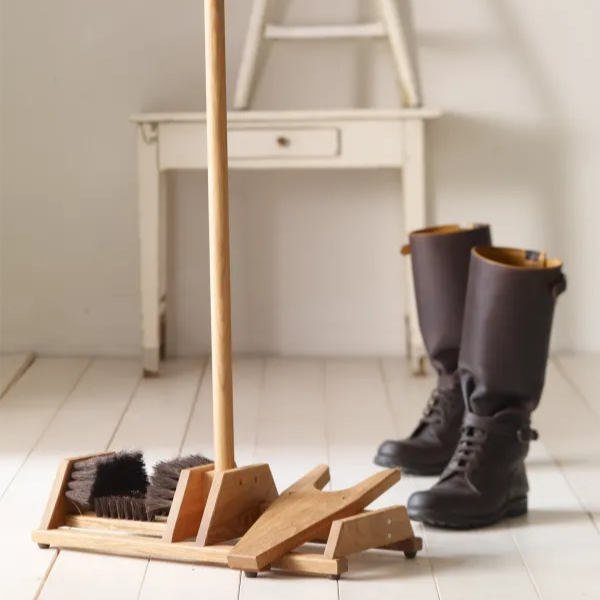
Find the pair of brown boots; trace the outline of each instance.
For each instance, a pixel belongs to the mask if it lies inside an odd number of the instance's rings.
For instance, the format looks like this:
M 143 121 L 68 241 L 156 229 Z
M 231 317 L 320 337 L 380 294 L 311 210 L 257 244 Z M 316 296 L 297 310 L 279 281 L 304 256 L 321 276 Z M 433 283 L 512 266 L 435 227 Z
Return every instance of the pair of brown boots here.
M 561 261 L 548 258 L 541 252 L 493 246 L 489 225 L 463 227 L 448 225 L 412 232 L 409 243 L 420 327 L 429 358 L 438 375 L 438 381 L 419 423 L 408 439 L 383 441 L 375 459 L 377 465 L 401 468 L 405 473 L 441 476 L 430 490 L 414 493 L 406 505 L 411 518 L 435 526 L 463 529 L 486 526 L 508 517 L 521 515 L 527 512 L 528 485 L 524 462 L 531 440 L 538 438 L 531 426 L 531 414 L 538 405 L 544 385 L 556 298 L 567 289 Z

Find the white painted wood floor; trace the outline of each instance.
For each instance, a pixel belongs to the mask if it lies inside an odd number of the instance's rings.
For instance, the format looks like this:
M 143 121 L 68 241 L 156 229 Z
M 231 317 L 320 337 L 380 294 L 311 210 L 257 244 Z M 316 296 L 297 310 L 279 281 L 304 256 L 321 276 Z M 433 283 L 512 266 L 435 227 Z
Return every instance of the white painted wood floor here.
M 253 599 L 367 600 L 372 599 L 449 600 L 483 599 L 550 600 L 600 599 L 600 357 L 572 356 L 555 358 L 549 366 L 545 395 L 533 421 L 541 434 L 528 459 L 531 488 L 529 516 L 483 530 L 461 534 L 414 527 L 425 540 L 425 549 L 413 562 L 391 553 L 372 551 L 351 561 L 352 570 L 338 582 L 320 578 L 265 574 L 252 581 L 224 568 L 195 566 L 65 551 L 41 550 L 30 540 L 30 531 L 38 525 L 58 463 L 64 457 L 109 449 L 144 449 L 149 463 L 181 452 L 202 451 L 212 457 L 210 369 L 204 361 L 181 360 L 167 363 L 162 379 L 141 380 L 138 362 L 76 359 L 38 359 L 0 401 L 0 600 L 114 600 Z M 402 360 L 238 359 L 235 364 L 236 456 L 239 465 L 263 460 L 270 464 L 280 491 L 318 463 L 330 463 L 333 488 L 348 486 L 377 470 L 371 459 L 381 439 L 407 434 L 415 424 L 433 384 L 433 379 L 413 379 Z M 435 479 L 406 477 L 375 504 L 405 503 L 412 490 L 429 487 Z

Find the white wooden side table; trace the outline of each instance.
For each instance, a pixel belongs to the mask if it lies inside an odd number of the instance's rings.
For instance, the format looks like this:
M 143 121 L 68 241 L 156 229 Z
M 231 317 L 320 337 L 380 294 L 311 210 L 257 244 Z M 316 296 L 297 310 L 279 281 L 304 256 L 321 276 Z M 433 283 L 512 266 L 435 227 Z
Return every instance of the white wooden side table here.
M 248 111 L 228 113 L 228 150 L 231 169 L 275 170 L 280 169 L 400 169 L 402 174 L 404 226 L 407 233 L 426 226 L 424 127 L 427 120 L 439 117 L 439 112 L 421 107 L 393 110 L 279 111 L 274 112 Z M 141 250 L 141 299 L 143 366 L 145 376 L 158 376 L 165 346 L 167 293 L 166 260 L 167 244 L 165 171 L 207 168 L 206 133 L 206 113 L 147 113 L 132 116 L 138 130 L 138 171 L 139 231 Z M 411 270 L 406 264 L 406 340 L 413 373 L 420 374 L 425 368 L 426 356 L 418 324 Z

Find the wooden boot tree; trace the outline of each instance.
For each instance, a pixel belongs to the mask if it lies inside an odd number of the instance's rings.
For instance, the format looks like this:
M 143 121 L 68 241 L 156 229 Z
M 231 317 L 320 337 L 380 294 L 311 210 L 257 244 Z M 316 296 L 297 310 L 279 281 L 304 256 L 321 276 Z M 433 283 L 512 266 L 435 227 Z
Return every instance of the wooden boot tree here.
M 329 468 L 324 465 L 316 467 L 279 496 L 268 464 L 259 464 L 237 468 L 234 459 L 230 294 L 227 126 L 226 112 L 224 0 L 205 0 L 208 147 L 212 360 L 215 463 L 182 471 L 168 517 L 152 522 L 133 521 L 97 517 L 93 514 L 80 514 L 65 495 L 73 464 L 82 458 L 66 459 L 60 466 L 40 528 L 33 532 L 33 540 L 43 547 L 52 546 L 120 555 L 222 565 L 245 571 L 250 576 L 271 569 L 338 577 L 348 569 L 347 556 L 373 548 L 401 551 L 410 559 L 423 547 L 420 538 L 415 537 L 405 507 L 397 506 L 370 512 L 364 509 L 400 479 L 399 469 L 389 469 L 379 472 L 350 488 L 332 492 L 321 491 L 329 481 Z M 326 544 L 320 552 L 308 553 L 294 551 L 308 542 Z

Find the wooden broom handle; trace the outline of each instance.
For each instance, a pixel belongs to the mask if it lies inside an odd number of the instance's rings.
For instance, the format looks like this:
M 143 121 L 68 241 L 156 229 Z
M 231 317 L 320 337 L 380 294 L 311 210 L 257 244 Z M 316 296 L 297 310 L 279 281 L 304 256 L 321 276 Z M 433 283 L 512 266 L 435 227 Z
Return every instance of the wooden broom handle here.
M 208 195 L 210 266 L 211 329 L 212 359 L 213 415 L 215 471 L 221 471 L 234 468 L 233 392 L 232 385 L 231 331 L 228 183 L 226 69 L 224 0 L 205 0 L 206 99 L 207 103 Z

